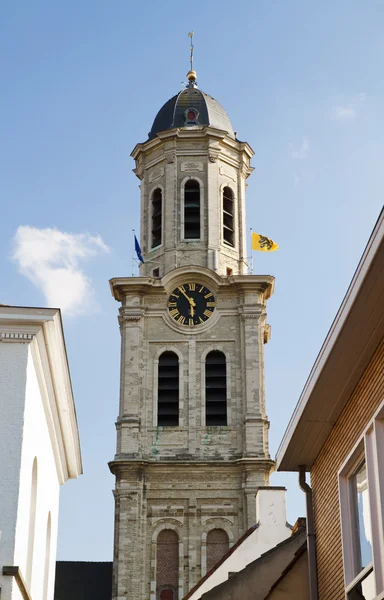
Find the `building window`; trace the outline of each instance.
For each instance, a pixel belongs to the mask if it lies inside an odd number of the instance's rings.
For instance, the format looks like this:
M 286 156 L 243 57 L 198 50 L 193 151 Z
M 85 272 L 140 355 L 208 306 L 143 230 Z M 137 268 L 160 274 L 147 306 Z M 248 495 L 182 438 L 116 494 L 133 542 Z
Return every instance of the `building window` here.
M 49 596 L 48 591 L 49 593 L 49 588 L 51 555 L 51 514 L 49 511 L 48 515 L 46 532 L 45 555 L 44 573 L 43 592 L 43 600 L 47 600 Z
M 226 370 L 226 359 L 224 354 L 219 351 L 212 351 L 206 356 L 205 371 L 205 399 L 206 407 L 205 422 L 206 426 L 227 426 L 227 393 Z
M 35 456 L 33 463 L 32 472 L 30 500 L 29 513 L 29 522 L 27 546 L 26 580 L 29 589 L 31 590 L 33 570 L 33 563 L 35 543 L 36 518 L 37 506 L 38 471 L 37 458 Z
M 199 183 L 195 180 L 191 179 L 186 182 L 184 188 L 184 239 L 200 239 L 200 188 Z
M 350 479 L 351 491 L 353 502 L 353 517 L 356 527 L 357 568 L 360 571 L 372 563 L 372 543 L 371 524 L 367 472 L 366 462 L 364 460 Z
M 229 548 L 229 541 L 228 536 L 225 530 L 217 528 L 219 529 L 213 529 L 208 533 L 207 538 L 206 546 L 207 550 L 207 572 L 214 567 L 216 563 L 220 561 L 223 556 L 225 555 Z
M 167 351 L 162 353 L 159 359 L 158 372 L 158 426 L 178 426 L 179 422 L 179 365 L 178 356 L 173 352 Z
M 177 533 L 170 529 L 164 529 L 159 534 L 157 539 L 156 576 L 157 600 L 178 600 L 179 561 L 179 539 Z
M 235 246 L 234 239 L 234 198 L 233 191 L 227 185 L 223 190 L 223 237 L 224 243 L 233 247 Z
M 162 191 L 160 188 L 156 188 L 152 195 L 152 220 L 151 229 L 152 239 L 151 248 L 154 248 L 162 244 Z
M 197 123 L 198 117 L 198 113 L 195 109 L 191 108 L 190 108 L 185 111 L 185 125 L 196 125 Z
M 384 448 L 384 421 L 381 407 L 379 415 L 370 425 L 352 456 L 341 470 L 339 475 L 344 571 L 344 576 L 346 588 L 346 596 L 348 600 L 372 600 L 384 592 L 384 552 L 383 548 L 384 534 L 382 529 L 383 511 L 380 493 L 384 482 L 384 459 L 383 452 L 378 450 Z

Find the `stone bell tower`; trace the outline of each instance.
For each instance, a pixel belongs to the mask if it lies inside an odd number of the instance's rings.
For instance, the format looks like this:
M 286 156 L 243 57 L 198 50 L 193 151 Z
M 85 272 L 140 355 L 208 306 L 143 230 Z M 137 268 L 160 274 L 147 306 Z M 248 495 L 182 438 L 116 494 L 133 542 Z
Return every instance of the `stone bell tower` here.
M 273 276 L 247 274 L 246 255 L 245 198 L 246 180 L 252 171 L 250 162 L 253 152 L 248 144 L 238 140 L 226 112 L 216 100 L 198 89 L 195 71 L 189 71 L 187 87 L 164 104 L 155 119 L 147 141 L 136 146 L 131 154 L 136 162 L 135 172 L 141 183 L 141 247 L 144 260 L 138 277 L 115 278 L 110 281 L 113 296 L 121 304 L 119 320 L 121 335 L 121 381 L 116 456 L 109 466 L 116 477 L 115 500 L 114 600 L 180 600 L 242 534 L 256 522 L 255 496 L 258 487 L 268 485 L 272 463 L 268 449 L 268 424 L 265 403 L 263 346 L 268 340 L 270 328 L 266 324 L 266 302 L 273 292 Z

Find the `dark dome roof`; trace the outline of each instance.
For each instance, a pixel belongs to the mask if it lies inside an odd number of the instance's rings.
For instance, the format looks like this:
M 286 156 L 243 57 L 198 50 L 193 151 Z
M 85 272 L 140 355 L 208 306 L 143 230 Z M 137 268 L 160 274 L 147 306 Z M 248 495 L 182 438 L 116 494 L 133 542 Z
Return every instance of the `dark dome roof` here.
M 213 98 L 200 90 L 196 87 L 187 87 L 180 92 L 165 103 L 158 113 L 153 123 L 152 128 L 149 134 L 149 139 L 153 139 L 157 133 L 174 128 L 186 126 L 186 111 L 189 109 L 194 109 L 198 115 L 196 125 L 203 126 L 211 126 L 218 129 L 226 131 L 231 138 L 235 139 L 235 134 L 229 118 L 222 106 Z

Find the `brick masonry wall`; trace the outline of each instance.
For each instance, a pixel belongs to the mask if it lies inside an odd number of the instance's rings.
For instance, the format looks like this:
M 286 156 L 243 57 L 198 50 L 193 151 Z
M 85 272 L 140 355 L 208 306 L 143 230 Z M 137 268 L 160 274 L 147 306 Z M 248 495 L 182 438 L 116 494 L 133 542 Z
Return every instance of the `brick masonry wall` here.
M 213 529 L 208 533 L 207 538 L 207 571 L 209 571 L 224 555 L 228 550 L 229 548 L 229 542 L 227 533 L 221 529 Z
M 158 590 L 166 586 L 170 586 L 177 589 L 179 576 L 179 539 L 177 533 L 174 531 L 168 529 L 161 531 L 157 539 L 157 571 L 156 575 L 157 587 Z
M 314 512 L 316 535 L 319 600 L 344 600 L 344 583 L 338 484 L 338 471 L 361 436 L 384 397 L 384 339 L 377 349 L 363 375 L 331 432 L 314 465 L 311 472 L 311 480 L 313 491 Z

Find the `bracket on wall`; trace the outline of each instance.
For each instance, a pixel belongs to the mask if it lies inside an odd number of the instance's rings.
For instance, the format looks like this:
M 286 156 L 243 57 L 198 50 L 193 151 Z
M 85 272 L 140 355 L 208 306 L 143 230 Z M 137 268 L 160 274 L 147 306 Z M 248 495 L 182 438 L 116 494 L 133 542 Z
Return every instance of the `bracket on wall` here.
M 23 599 L 24 600 L 32 600 L 31 596 L 27 588 L 27 586 L 21 572 L 20 567 L 16 566 L 3 566 L 2 572 L 3 576 L 11 576 L 15 577 L 15 579 Z

